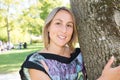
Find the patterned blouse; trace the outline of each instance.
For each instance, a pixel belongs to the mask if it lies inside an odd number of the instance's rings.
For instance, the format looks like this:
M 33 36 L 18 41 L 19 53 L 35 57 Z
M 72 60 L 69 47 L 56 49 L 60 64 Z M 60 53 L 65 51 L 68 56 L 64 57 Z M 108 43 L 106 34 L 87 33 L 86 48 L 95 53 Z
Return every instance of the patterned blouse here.
M 31 80 L 30 77 L 28 70 L 28 69 L 33 68 L 31 69 L 36 69 L 42 71 L 49 76 L 51 80 L 87 80 L 86 77 L 86 73 L 83 61 L 82 56 L 80 49 L 81 48 L 76 48 L 73 53 L 72 53 L 70 58 L 64 57 L 59 55 L 47 53 L 40 53 L 36 52 L 32 54 L 29 55 L 26 59 L 21 67 L 20 73 L 21 79 L 22 80 Z M 46 66 L 47 64 L 48 70 L 49 71 L 46 71 L 42 64 L 42 62 L 45 62 Z

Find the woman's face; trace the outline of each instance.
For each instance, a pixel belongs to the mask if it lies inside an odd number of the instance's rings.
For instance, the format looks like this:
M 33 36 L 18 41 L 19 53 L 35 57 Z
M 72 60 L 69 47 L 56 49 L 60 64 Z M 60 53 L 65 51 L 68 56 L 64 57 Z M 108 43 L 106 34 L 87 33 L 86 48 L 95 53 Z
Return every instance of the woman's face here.
M 50 44 L 53 44 L 61 46 L 65 46 L 70 40 L 73 33 L 73 21 L 72 17 L 69 12 L 68 12 L 64 10 L 60 10 L 55 16 L 51 22 L 51 23 L 48 29 L 49 33 L 50 40 Z

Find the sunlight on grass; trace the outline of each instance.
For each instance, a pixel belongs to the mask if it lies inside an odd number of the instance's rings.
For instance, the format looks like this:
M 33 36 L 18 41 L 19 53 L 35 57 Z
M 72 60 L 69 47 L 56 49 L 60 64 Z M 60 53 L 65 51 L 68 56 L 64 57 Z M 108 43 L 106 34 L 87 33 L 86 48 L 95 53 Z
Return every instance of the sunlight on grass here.
M 27 49 L 15 50 L 7 51 L 2 53 L 1 55 L 12 54 L 21 53 L 28 52 L 34 50 L 39 50 L 37 48 L 35 49 Z
M 17 71 L 19 71 L 21 64 L 20 63 L 18 64 L 11 64 L 1 65 L 0 68 L 0 74 L 3 73 L 1 74 L 5 73 Z
M 2 53 L 2 55 L 0 52 L 0 74 L 5 73 L 13 72 L 14 71 L 18 71 L 20 68 L 23 62 L 26 58 L 26 56 L 34 52 L 42 49 L 43 48 L 43 44 L 42 43 L 40 44 L 41 43 L 37 44 L 28 45 L 28 48 L 27 49 L 23 49 L 19 50 L 20 49 L 15 49 L 8 51 Z

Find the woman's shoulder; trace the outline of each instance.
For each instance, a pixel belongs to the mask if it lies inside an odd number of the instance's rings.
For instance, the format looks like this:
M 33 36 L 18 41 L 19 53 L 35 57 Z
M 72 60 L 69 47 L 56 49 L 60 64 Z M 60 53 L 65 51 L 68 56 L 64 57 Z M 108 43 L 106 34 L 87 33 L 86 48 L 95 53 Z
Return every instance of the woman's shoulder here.
M 73 60 L 79 56 L 80 54 L 81 56 L 81 52 L 80 48 L 75 48 L 73 52 L 71 54 L 71 60 Z
M 71 55 L 76 55 L 76 56 L 80 54 L 81 52 L 80 48 L 75 48 L 74 51 L 73 50 Z
M 29 68 L 34 68 L 39 69 L 39 66 L 43 65 L 41 64 L 42 63 L 40 62 L 45 60 L 45 57 L 39 54 L 39 52 L 34 52 L 30 54 L 29 54 L 24 61 L 22 65 L 22 67 Z
M 74 49 L 75 53 L 80 53 L 81 52 L 80 47 L 79 49 L 78 47 Z
M 33 52 L 28 55 L 27 54 L 27 59 L 31 58 L 32 57 L 36 58 L 40 56 L 43 56 L 39 54 L 46 53 L 45 50 L 46 49 L 41 49 L 43 50 Z
M 81 63 L 83 62 L 83 58 L 80 48 L 75 48 L 75 50 L 73 54 L 72 55 L 73 60 L 76 60 Z
M 35 61 L 36 61 L 44 59 L 45 58 L 41 55 L 39 54 L 43 52 L 32 52 L 34 53 L 30 53 L 29 56 L 28 54 L 25 61 L 32 61 L 30 62 Z

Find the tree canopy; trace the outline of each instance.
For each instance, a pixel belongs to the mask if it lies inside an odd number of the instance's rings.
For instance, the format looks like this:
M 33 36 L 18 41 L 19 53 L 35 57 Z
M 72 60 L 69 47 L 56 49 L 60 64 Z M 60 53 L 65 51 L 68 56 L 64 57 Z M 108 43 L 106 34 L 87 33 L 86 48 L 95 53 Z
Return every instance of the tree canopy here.
M 38 36 L 42 34 L 42 30 L 44 23 L 44 21 L 49 12 L 55 7 L 64 5 L 62 0 L 3 0 L 1 1 L 0 2 L 0 40 L 6 41 L 11 40 L 9 41 L 16 43 L 14 42 L 26 41 L 30 41 L 30 37 L 31 35 L 35 35 Z

